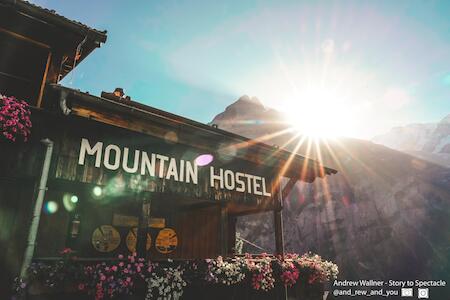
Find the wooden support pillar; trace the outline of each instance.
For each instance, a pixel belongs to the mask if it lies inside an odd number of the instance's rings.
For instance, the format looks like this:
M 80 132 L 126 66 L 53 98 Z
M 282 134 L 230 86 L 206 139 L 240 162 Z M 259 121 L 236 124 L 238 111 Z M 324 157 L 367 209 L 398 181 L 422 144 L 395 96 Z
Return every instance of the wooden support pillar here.
M 282 213 L 283 205 L 283 201 L 289 194 L 292 190 L 299 178 L 290 178 L 282 190 L 280 181 L 279 186 L 275 190 L 274 198 L 275 203 L 274 216 L 275 239 L 276 249 L 276 254 L 280 255 L 284 255 L 284 245 L 283 224 Z
M 280 187 L 278 188 L 275 195 L 276 207 L 274 211 L 274 218 L 275 238 L 276 250 L 276 254 L 284 257 L 284 242 L 283 227 L 282 208 L 283 194 Z M 287 300 L 287 286 L 280 286 L 280 299 Z
M 274 211 L 274 218 L 276 245 L 276 254 L 284 257 L 284 242 L 283 225 L 283 221 L 282 212 L 284 199 L 288 197 L 298 180 L 298 178 L 290 178 L 289 180 L 283 188 L 281 188 L 281 182 L 280 182 L 275 194 L 276 208 Z M 288 299 L 287 286 L 283 286 L 279 288 L 281 289 L 280 299 L 286 300 Z
M 231 254 L 235 254 L 236 252 L 235 245 L 236 247 L 236 226 L 237 220 L 236 216 L 230 215 L 229 214 L 228 221 L 228 253 Z
M 136 250 L 138 257 L 146 258 L 148 253 L 146 248 L 147 242 L 147 237 L 149 230 L 149 223 L 151 211 L 151 199 L 148 197 L 143 197 L 137 193 L 136 198 L 142 201 L 142 208 L 141 215 L 139 219 L 139 224 L 137 232 Z
M 281 201 L 282 201 L 287 198 L 295 185 L 297 183 L 298 179 L 296 178 L 290 178 L 286 185 L 284 187 L 282 191 L 281 197 Z
M 220 208 L 220 255 L 224 256 L 228 255 L 228 238 L 229 240 L 228 231 L 228 209 L 226 203 L 221 203 Z
M 43 76 L 40 87 L 36 105 L 39 109 L 42 105 L 42 99 L 46 82 L 49 68 L 51 62 L 52 52 L 49 50 L 48 54 L 44 71 Z
M 282 218 L 282 211 L 280 210 L 274 210 L 274 216 L 275 232 L 276 252 L 277 255 L 284 255 L 284 242 Z
M 282 205 L 281 201 L 282 201 L 280 188 L 279 190 L 278 188 L 277 191 L 275 195 L 276 207 L 274 211 L 274 220 L 275 238 L 276 254 L 279 255 L 284 255 L 284 241 L 283 230 L 282 209 Z

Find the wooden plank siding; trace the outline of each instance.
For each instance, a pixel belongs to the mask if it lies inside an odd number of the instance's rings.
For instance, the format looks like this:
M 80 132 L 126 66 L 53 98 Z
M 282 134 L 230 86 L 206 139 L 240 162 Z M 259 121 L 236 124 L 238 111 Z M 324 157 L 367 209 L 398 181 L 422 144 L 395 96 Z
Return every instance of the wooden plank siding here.
M 0 270 L 0 279 L 2 283 L 8 283 L 12 281 L 20 269 L 27 240 L 27 227 L 30 223 L 35 183 L 32 178 L 16 178 L 0 177 Z M 7 295 L 10 291 L 10 286 L 5 284 L 0 284 L 0 295 Z
M 216 257 L 219 253 L 219 237 L 218 233 L 219 225 L 219 206 L 216 205 L 180 213 L 177 217 L 177 223 L 176 228 L 178 233 L 180 246 L 178 250 L 178 257 L 185 259 L 193 259 L 209 257 Z

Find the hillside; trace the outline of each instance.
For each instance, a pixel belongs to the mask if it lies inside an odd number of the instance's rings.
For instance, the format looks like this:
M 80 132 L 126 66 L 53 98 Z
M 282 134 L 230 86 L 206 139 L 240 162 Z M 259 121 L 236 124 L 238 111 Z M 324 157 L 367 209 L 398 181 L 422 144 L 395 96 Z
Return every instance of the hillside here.
M 287 251 L 304 252 L 311 250 L 336 261 L 339 265 L 343 276 L 347 278 L 437 278 L 450 268 L 450 169 L 442 167 L 372 142 L 348 138 L 314 141 L 297 136 L 291 132 L 266 139 L 265 143 L 277 145 L 321 161 L 326 165 L 337 169 L 340 173 L 323 179 L 318 179 L 312 184 L 298 183 L 284 204 L 285 247 Z M 266 108 L 254 99 L 242 97 L 211 121 L 222 129 L 254 138 L 260 138 L 280 131 L 286 128 L 281 114 Z M 274 250 L 272 221 L 271 216 L 252 215 L 238 220 L 238 229 L 242 236 L 269 251 Z M 250 245 L 246 250 L 255 251 Z M 302 146 L 296 146 L 303 140 Z

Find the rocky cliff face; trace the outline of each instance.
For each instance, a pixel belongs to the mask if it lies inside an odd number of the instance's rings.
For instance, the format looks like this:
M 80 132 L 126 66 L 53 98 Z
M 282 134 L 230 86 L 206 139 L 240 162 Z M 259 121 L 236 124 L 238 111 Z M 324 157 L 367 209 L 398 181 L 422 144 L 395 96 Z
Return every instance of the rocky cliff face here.
M 384 145 L 393 149 L 400 150 L 444 166 L 450 167 L 450 114 L 438 123 L 420 124 L 412 124 L 405 126 L 392 128 L 388 133 L 374 137 L 372 141 L 376 143 Z
M 268 139 L 266 143 L 280 145 L 292 151 L 296 148 L 298 153 L 321 161 L 327 166 L 336 168 L 340 173 L 323 179 L 318 179 L 312 184 L 298 183 L 284 202 L 284 219 L 285 247 L 287 251 L 304 252 L 311 250 L 337 262 L 344 278 L 406 278 L 442 278 L 450 267 L 450 169 L 438 166 L 412 156 L 368 141 L 348 139 L 312 141 L 305 139 L 300 147 L 296 147 L 303 137 L 287 133 Z M 253 138 L 265 136 L 279 131 L 286 127 L 281 114 L 265 108 L 257 102 L 241 98 L 213 120 L 220 128 Z M 272 214 L 256 215 L 239 218 L 238 230 L 243 237 L 270 251 L 274 251 Z M 255 248 L 249 246 L 244 250 L 256 252 Z

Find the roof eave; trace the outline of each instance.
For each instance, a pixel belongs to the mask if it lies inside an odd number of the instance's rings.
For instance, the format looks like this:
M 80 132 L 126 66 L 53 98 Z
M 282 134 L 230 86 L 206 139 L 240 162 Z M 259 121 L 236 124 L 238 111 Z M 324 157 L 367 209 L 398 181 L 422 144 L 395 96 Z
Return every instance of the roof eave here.
M 217 128 L 177 115 L 167 112 L 136 102 L 131 101 L 130 105 L 99 97 L 60 85 L 53 84 L 49 86 L 55 90 L 63 90 L 75 96 L 73 99 L 77 99 L 93 105 L 98 105 L 102 107 L 121 111 L 125 114 L 140 112 L 163 122 L 172 122 L 177 123 L 182 126 L 189 126 L 199 130 L 206 131 L 212 134 L 223 136 L 236 142 L 249 142 L 254 140 Z M 284 149 L 276 148 L 275 147 L 261 142 L 252 143 L 252 147 L 273 153 L 275 150 L 283 161 L 291 161 L 300 164 L 307 163 L 308 171 L 308 176 L 302 173 L 302 168 L 293 168 L 286 171 L 286 175 L 292 178 L 297 176 L 300 181 L 313 182 L 316 177 L 322 178 L 328 175 L 336 174 L 337 170 L 323 166 L 318 162 L 314 160 L 289 151 Z M 298 174 L 295 170 L 299 170 Z
M 71 31 L 88 37 L 92 41 L 97 42 L 99 46 L 101 43 L 105 43 L 107 38 L 106 31 L 100 31 L 78 22 L 69 19 L 50 10 L 41 7 L 26 1 L 8 0 L 0 0 L 1 4 L 13 7 L 19 12 L 33 17 L 48 23 L 53 24 L 57 26 L 61 26 Z

